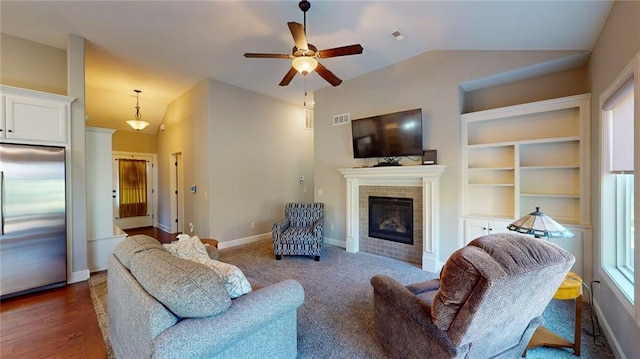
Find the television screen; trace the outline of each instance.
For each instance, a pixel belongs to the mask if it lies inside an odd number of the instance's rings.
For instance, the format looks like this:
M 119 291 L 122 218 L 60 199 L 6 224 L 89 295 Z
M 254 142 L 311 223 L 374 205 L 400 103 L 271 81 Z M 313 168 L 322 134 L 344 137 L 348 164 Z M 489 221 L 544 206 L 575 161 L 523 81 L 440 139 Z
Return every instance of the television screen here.
M 375 116 L 354 120 L 352 122 L 352 133 L 354 158 L 392 157 L 407 156 L 421 156 L 423 152 L 422 133 L 422 113 L 421 108 L 399 112 Z

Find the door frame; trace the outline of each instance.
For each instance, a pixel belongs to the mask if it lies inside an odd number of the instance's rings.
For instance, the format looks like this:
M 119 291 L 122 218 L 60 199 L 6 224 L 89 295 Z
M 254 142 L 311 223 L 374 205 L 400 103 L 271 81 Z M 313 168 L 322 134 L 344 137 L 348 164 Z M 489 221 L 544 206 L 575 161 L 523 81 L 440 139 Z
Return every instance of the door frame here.
M 151 181 L 151 203 L 149 207 L 149 213 L 152 217 L 151 224 L 154 228 L 158 226 L 157 217 L 158 196 L 157 192 L 158 184 L 158 177 L 157 154 L 153 153 L 127 152 L 125 151 L 112 151 L 112 165 L 116 166 L 116 158 L 139 159 L 149 160 L 151 163 L 151 168 L 150 175 L 152 176 Z M 117 194 L 118 182 L 118 171 L 114 169 L 112 182 L 114 197 L 113 205 L 114 217 L 114 224 L 116 224 L 121 220 L 115 218 L 116 205 L 118 193 Z
M 170 226 L 169 224 L 170 233 L 184 233 L 184 168 L 184 160 L 182 148 L 171 151 L 169 158 L 169 179 L 170 219 Z

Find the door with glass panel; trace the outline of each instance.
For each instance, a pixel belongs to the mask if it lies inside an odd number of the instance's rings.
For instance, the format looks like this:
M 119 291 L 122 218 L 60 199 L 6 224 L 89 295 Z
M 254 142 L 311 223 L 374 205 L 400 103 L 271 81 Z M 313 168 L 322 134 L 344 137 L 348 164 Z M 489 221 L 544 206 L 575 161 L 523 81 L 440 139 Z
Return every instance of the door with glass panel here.
M 113 195 L 114 223 L 122 229 L 137 228 L 142 227 L 153 226 L 153 162 L 151 156 L 131 155 L 125 156 L 114 156 L 113 167 L 114 176 L 113 181 L 114 188 Z

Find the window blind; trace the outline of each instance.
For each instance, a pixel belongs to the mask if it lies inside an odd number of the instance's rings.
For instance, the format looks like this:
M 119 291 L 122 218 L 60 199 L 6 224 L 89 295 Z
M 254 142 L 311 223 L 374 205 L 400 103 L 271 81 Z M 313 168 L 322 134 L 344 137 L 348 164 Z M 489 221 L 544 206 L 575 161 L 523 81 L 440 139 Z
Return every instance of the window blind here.
M 632 76 L 611 96 L 603 103 L 603 110 L 609 111 L 611 131 L 611 166 L 610 171 L 613 173 L 633 173 L 634 169 L 634 77 Z

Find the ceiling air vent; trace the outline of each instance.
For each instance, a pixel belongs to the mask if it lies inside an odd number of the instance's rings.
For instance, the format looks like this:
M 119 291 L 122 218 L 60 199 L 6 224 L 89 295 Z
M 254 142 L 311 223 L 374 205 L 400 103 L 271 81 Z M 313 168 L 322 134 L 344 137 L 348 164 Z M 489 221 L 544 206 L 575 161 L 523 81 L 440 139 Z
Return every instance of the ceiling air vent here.
M 350 113 L 346 113 L 342 114 L 336 115 L 333 117 L 333 125 L 341 125 L 346 124 L 350 122 Z

